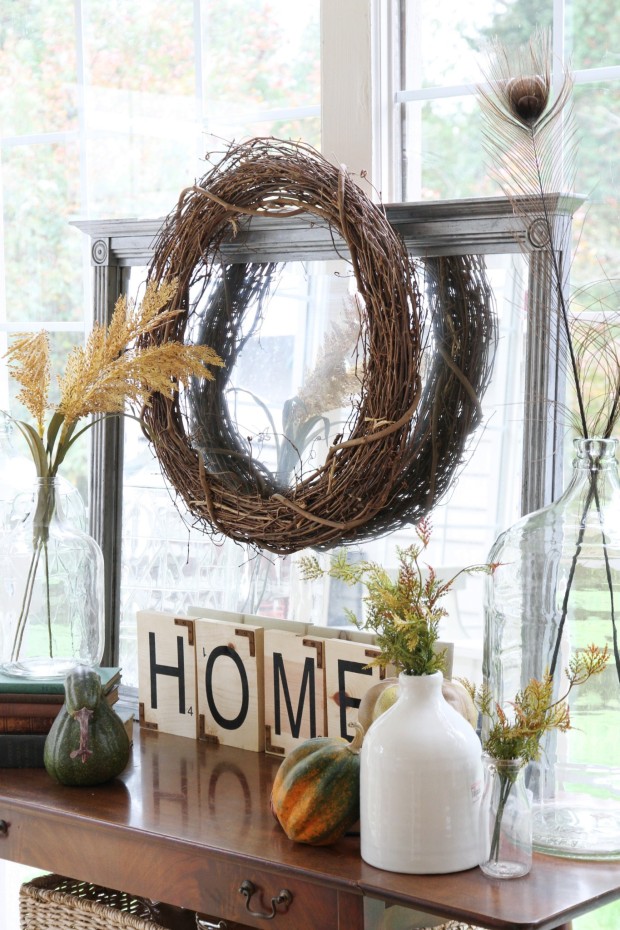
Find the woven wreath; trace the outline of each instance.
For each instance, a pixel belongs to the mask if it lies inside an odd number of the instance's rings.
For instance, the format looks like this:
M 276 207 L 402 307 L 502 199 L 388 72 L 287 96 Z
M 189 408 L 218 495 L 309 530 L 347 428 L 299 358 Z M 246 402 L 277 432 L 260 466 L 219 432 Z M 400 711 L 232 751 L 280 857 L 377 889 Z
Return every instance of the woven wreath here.
M 211 534 L 222 535 L 275 553 L 288 554 L 308 547 L 326 548 L 381 535 L 422 518 L 448 489 L 466 450 L 468 438 L 480 419 L 480 400 L 489 378 L 494 344 L 494 323 L 491 296 L 480 259 L 460 256 L 425 260 L 424 269 L 426 299 L 421 301 L 414 264 L 381 207 L 372 202 L 344 169 L 335 167 L 308 145 L 269 139 L 255 139 L 228 150 L 217 164 L 194 186 L 182 192 L 176 210 L 167 218 L 157 242 L 149 276 L 156 281 L 178 278 L 176 323 L 155 329 L 149 338 L 155 342 L 189 339 L 188 322 L 200 305 L 200 327 L 192 326 L 191 339 L 210 345 L 224 359 L 225 367 L 195 389 L 193 409 L 201 408 L 199 439 L 195 419 L 179 399 L 156 396 L 143 416 L 165 474 L 198 524 Z M 343 239 L 358 288 L 363 358 L 360 393 L 343 434 L 331 444 L 324 464 L 285 487 L 253 455 L 245 437 L 239 436 L 224 399 L 233 363 L 243 343 L 242 324 L 250 302 L 259 311 L 277 267 L 272 264 L 224 264 L 221 243 L 235 236 L 243 219 L 255 216 L 293 217 L 305 213 Z

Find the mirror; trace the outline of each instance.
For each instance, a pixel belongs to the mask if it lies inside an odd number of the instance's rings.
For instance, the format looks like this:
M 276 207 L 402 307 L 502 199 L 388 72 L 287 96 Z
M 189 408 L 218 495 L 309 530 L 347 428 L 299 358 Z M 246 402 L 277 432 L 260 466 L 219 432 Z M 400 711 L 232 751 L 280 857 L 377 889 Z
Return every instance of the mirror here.
M 185 339 L 203 345 L 217 345 L 226 367 L 215 372 L 215 381 L 195 383 L 180 397 L 192 445 L 200 452 L 207 470 L 220 473 L 231 488 L 240 487 L 262 494 L 287 491 L 324 464 L 331 443 L 347 430 L 360 396 L 364 360 L 355 282 L 338 261 L 226 265 L 222 268 L 189 312 Z

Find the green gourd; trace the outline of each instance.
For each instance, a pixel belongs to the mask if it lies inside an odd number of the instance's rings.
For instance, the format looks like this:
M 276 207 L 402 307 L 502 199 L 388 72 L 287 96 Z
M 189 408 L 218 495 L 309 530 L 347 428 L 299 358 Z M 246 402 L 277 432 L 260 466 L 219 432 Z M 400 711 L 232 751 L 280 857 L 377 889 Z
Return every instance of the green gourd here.
M 360 753 L 364 732 L 360 724 L 356 723 L 356 734 L 352 742 L 339 737 L 313 737 L 299 744 L 283 761 L 275 777 L 270 800 L 271 810 L 289 838 L 296 842 L 312 845 L 331 845 L 347 832 L 359 818 L 360 792 Z
M 123 723 L 107 702 L 102 692 L 101 679 L 97 672 L 87 667 L 79 667 L 67 675 L 65 683 L 65 701 L 46 738 L 44 750 L 44 765 L 49 775 L 62 784 L 77 786 L 90 786 L 104 783 L 122 772 L 128 762 L 130 750 L 130 742 Z

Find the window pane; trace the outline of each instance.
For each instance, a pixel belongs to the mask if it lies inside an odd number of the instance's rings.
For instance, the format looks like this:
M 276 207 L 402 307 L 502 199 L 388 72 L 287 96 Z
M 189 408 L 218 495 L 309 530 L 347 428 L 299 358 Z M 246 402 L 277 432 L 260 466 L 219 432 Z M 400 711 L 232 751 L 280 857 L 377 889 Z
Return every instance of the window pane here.
M 403 105 L 405 116 L 404 153 L 404 201 L 454 199 L 499 195 L 496 185 L 488 179 L 481 145 L 481 121 L 478 103 L 474 97 L 458 97 Z
M 81 262 L 84 244 L 83 235 L 69 224 L 79 210 L 79 155 L 77 142 L 65 145 L 32 144 L 5 148 L 2 160 L 4 223 L 4 256 L 6 315 L 8 321 L 34 322 L 79 320 L 83 315 Z
M 308 264 L 290 263 L 279 270 L 268 305 L 264 306 L 260 325 L 247 340 L 231 372 L 227 401 L 238 431 L 258 459 L 288 483 L 316 468 L 326 455 L 325 431 L 332 441 L 351 409 L 349 396 L 359 383 L 353 378 L 340 378 L 340 363 L 354 354 L 358 332 L 357 311 L 352 301 L 350 268 L 339 262 L 319 262 Z M 214 542 L 201 525 L 191 528 L 195 521 L 167 489 L 158 464 L 138 428 L 127 422 L 125 439 L 120 646 L 124 683 L 137 684 L 135 657 L 135 618 L 138 608 L 186 612 L 193 605 L 215 609 L 326 622 L 323 613 L 312 618 L 304 606 L 292 601 L 291 559 L 281 559 L 220 538 Z M 193 416 L 192 431 L 200 429 L 199 398 L 182 400 Z M 285 428 L 285 410 L 301 411 L 302 417 Z M 309 397 L 303 394 L 303 383 L 318 383 L 320 388 Z M 138 282 L 142 273 L 135 269 L 133 278 Z M 250 307 L 244 322 L 253 315 Z
M 281 138 L 301 139 L 320 147 L 320 67 L 319 0 L 311 0 L 303 4 L 291 4 L 289 0 L 233 0 L 225 4 L 209 3 L 202 22 L 203 86 L 203 130 L 217 138 L 236 141 L 255 136 L 273 136 Z
M 615 66 L 620 65 L 620 21 L 616 0 L 566 0 L 566 26 L 567 40 L 566 55 L 574 69 L 582 69 Z
M 576 190 L 587 197 L 586 203 L 579 213 L 576 228 L 578 234 L 575 238 L 577 249 L 571 272 L 571 283 L 577 288 L 606 277 L 616 277 L 620 266 L 620 227 L 618 223 L 619 201 L 618 179 L 620 172 L 620 130 L 618 124 L 620 109 L 620 81 L 616 84 L 578 85 L 575 89 L 575 111 L 579 134 L 578 140 Z
M 84 31 L 86 164 L 89 197 L 88 212 L 90 216 L 162 215 L 172 208 L 178 194 L 195 172 L 196 103 L 195 94 L 196 63 L 193 30 L 193 3 L 174 4 L 175 14 L 170 16 L 170 4 L 153 0 L 130 3 L 87 0 L 83 13 Z
M 6 2 L 0 5 L 0 85 L 3 89 L 0 99 L 0 128 L 3 136 L 76 130 L 78 117 L 77 84 L 76 29 L 73 0 L 20 0 L 20 2 Z
M 568 0 L 553 4 L 547 0 L 476 3 L 474 11 L 457 15 L 452 5 L 440 2 L 430 10 L 427 4 L 412 1 L 406 5 L 407 37 L 404 48 L 406 89 L 481 79 L 472 68 L 485 63 L 485 58 L 475 59 L 475 50 L 482 47 L 479 41 L 496 35 L 509 49 L 525 44 L 538 25 L 564 29 L 566 62 L 574 70 L 617 66 L 620 61 L 618 46 L 620 24 L 615 3 L 605 0 L 593 4 L 580 0 Z M 586 83 L 587 75 L 579 74 L 574 96 L 578 137 L 576 191 L 587 199 L 573 223 L 573 252 L 570 271 L 571 290 L 581 292 L 571 306 L 592 315 L 617 305 L 617 288 L 604 279 L 613 278 L 620 263 L 620 234 L 617 221 L 618 209 L 617 177 L 619 168 L 617 118 L 620 107 L 620 77 Z M 486 178 L 482 128 L 475 98 L 447 96 L 440 86 L 429 101 L 401 103 L 403 118 L 403 199 L 449 199 L 501 194 L 500 189 Z M 572 384 L 568 384 L 567 415 L 574 407 Z M 433 55 L 425 45 L 429 34 L 437 37 Z M 460 59 L 455 65 L 453 50 L 461 40 Z M 585 393 L 597 390 L 596 377 Z M 476 31 L 472 31 L 467 18 L 475 19 Z M 446 49 L 438 44 L 447 36 Z
M 292 10 L 288 3 L 259 0 L 235 0 L 226 4 L 175 3 L 175 15 L 171 17 L 169 0 L 142 0 L 132 3 L 91 0 L 84 2 L 85 124 L 88 213 L 90 217 L 155 216 L 170 212 L 180 191 L 205 171 L 203 155 L 252 135 L 274 135 L 303 139 L 317 145 L 320 141 L 318 0 Z M 114 31 L 107 25 L 114 20 Z
M 330 582 L 302 583 L 296 568 L 299 555 L 285 558 L 262 554 L 228 540 L 212 541 L 167 490 L 157 462 L 134 423 L 126 423 L 122 568 L 121 662 L 125 684 L 138 684 L 135 663 L 135 616 L 138 608 L 183 612 L 191 606 L 287 618 L 324 625 L 347 626 L 346 606 L 360 615 L 363 592 Z M 320 464 L 326 452 L 325 429 L 332 442 L 350 411 L 355 384 L 335 378 L 341 393 L 325 389 L 329 379 L 325 336 L 336 361 L 355 354 L 357 324 L 347 327 L 351 305 L 349 269 L 336 262 L 286 266 L 256 332 L 246 343 L 232 371 L 227 403 L 235 416 L 239 435 L 246 438 L 257 458 L 289 482 Z M 495 296 L 500 328 L 494 374 L 483 403 L 486 425 L 477 433 L 456 486 L 433 512 L 434 534 L 428 561 L 441 572 L 485 559 L 498 531 L 516 520 L 520 504 L 523 374 L 525 262 L 519 257 L 489 257 L 488 274 Z M 460 674 L 477 675 L 481 655 L 482 599 L 480 580 L 471 578 L 450 603 L 450 622 L 442 635 L 458 641 Z M 377 559 L 389 569 L 396 567 L 396 547 L 412 541 L 413 527 L 350 549 L 350 557 Z M 298 430 L 292 442 L 284 433 L 283 414 L 293 401 L 305 411 L 313 430 Z
M 150 134 L 144 118 L 141 130 L 135 132 L 128 126 L 125 131 L 120 123 L 117 131 L 109 131 L 103 109 L 98 112 L 99 128 L 88 136 L 86 145 L 87 155 L 87 181 L 89 189 L 89 217 L 119 218 L 128 216 L 163 216 L 173 208 L 182 189 L 186 186 L 196 167 L 191 126 L 181 126 L 177 135 L 163 137 L 155 130 Z M 168 97 L 162 105 L 162 112 L 174 110 L 174 101 Z
M 203 43 L 205 66 L 205 111 L 210 125 L 245 111 L 300 106 L 319 105 L 319 3 L 315 0 L 308 0 L 303 4 L 291 4 L 290 0 L 229 0 L 225 3 L 209 3 L 203 21 Z
M 82 5 L 84 44 L 84 60 L 88 84 L 98 88 L 121 89 L 127 94 L 140 93 L 193 95 L 195 91 L 194 70 L 190 65 L 194 56 L 193 22 L 194 4 L 174 2 L 167 0 L 134 0 L 129 4 L 121 0 L 83 0 Z
M 498 320 L 498 340 L 491 381 L 482 402 L 484 416 L 482 425 L 472 439 L 456 482 L 431 513 L 433 535 L 424 560 L 435 569 L 440 578 L 447 579 L 464 566 L 486 561 L 490 547 L 501 531 L 520 517 L 524 373 L 524 351 L 526 334 L 527 264 L 521 256 L 487 256 L 487 273 L 494 293 Z M 441 625 L 441 637 L 455 644 L 455 674 L 480 681 L 483 640 L 483 575 L 463 576 L 443 604 L 449 612 Z M 363 546 L 363 556 L 377 561 L 391 569 L 396 569 L 396 546 L 405 547 L 416 540 L 412 527 Z
M 527 40 L 537 25 L 551 25 L 552 0 L 538 0 L 533 14 L 531 0 L 477 0 L 473 3 L 465 4 L 458 0 L 440 0 L 430 3 L 419 0 L 405 0 L 405 27 L 403 38 L 405 65 L 404 85 L 407 89 L 478 82 L 481 78 L 480 65 L 486 60 L 479 53 L 492 36 L 499 35 L 505 41 L 518 44 Z

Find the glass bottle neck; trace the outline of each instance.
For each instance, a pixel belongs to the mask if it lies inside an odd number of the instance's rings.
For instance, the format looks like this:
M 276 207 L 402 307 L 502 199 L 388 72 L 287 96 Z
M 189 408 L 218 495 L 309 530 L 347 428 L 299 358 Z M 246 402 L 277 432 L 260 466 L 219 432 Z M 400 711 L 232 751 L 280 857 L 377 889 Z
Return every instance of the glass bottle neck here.
M 509 775 L 514 778 L 524 767 L 523 759 L 519 758 L 498 758 L 488 753 L 483 753 L 483 760 L 488 768 L 501 774 Z
M 616 452 L 617 440 L 596 438 L 586 439 L 574 439 L 573 443 L 575 454 L 573 464 L 574 470 L 617 470 Z
M 573 461 L 573 474 L 563 497 L 570 496 L 580 489 L 584 492 L 596 492 L 597 496 L 606 497 L 608 493 L 614 493 L 620 490 L 618 471 L 618 464 L 615 456 L 617 443 L 615 439 L 594 439 L 574 439 L 575 457 Z
M 34 522 L 39 525 L 48 526 L 53 518 L 61 521 L 64 519 L 55 477 L 37 477 L 36 482 Z

